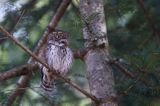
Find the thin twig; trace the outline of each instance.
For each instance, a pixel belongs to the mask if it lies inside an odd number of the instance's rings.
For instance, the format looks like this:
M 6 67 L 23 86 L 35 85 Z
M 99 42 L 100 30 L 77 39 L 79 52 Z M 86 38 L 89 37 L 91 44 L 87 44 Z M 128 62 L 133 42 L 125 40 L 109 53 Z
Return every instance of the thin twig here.
M 1 26 L 0 27 L 0 31 L 2 32 L 16 44 L 26 52 L 35 59 L 39 62 L 44 66 L 47 68 L 49 68 L 48 65 L 38 58 L 38 56 L 37 56 L 25 46 L 21 43 L 15 38 L 13 37 L 15 36 L 13 36 L 6 30 Z
M 15 24 L 12 29 L 12 32 L 14 30 L 19 23 L 26 12 L 25 8 L 24 10 L 22 10 L 20 15 L 17 19 Z
M 112 65 L 112 64 L 119 68 L 124 74 L 132 78 L 134 78 L 135 77 L 133 73 L 129 72 L 127 69 L 117 62 L 117 59 L 113 60 L 110 60 L 108 63 Z
M 129 86 L 126 90 L 122 92 L 123 94 L 128 95 L 128 92 L 136 85 L 138 81 L 142 81 L 142 79 L 146 74 L 146 73 L 142 75 L 135 80 L 133 84 Z
M 83 60 L 84 56 L 87 54 L 88 50 L 86 49 L 81 49 L 83 50 L 78 50 L 73 53 L 75 54 L 73 54 L 75 59 L 79 59 Z
M 112 59 L 114 60 L 110 60 L 108 63 L 112 65 L 115 65 L 119 70 L 120 68 L 120 72 L 121 71 L 127 76 L 130 78 L 135 79 L 136 77 L 134 76 L 136 75 L 126 69 L 125 67 L 121 65 L 118 61 L 118 59 Z M 151 85 L 147 82 L 149 81 L 147 81 L 142 77 L 137 81 L 141 81 L 143 84 L 147 85 Z M 141 70 L 137 68 L 138 71 L 143 71 Z M 132 63 L 132 65 L 133 65 L 133 64 Z
M 156 26 L 156 25 L 153 20 L 151 16 L 145 7 L 144 2 L 144 0 L 137 0 L 138 3 L 143 11 L 147 21 L 152 30 L 154 37 L 155 35 L 158 39 L 159 41 L 160 39 L 160 33 Z M 160 43 L 158 41 L 158 43 L 160 47 Z

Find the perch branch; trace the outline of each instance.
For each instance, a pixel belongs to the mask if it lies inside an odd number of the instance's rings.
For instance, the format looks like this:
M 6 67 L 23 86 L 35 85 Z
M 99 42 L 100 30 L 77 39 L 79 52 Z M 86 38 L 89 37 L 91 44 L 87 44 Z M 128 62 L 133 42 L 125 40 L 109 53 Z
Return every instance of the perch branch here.
M 26 52 L 30 55 L 37 61 L 47 68 L 47 69 L 51 70 L 48 65 L 41 60 L 33 53 L 27 48 L 16 39 L 8 32 L 2 27 L 0 25 L 0 31 L 3 31 L 1 32 L 6 33 L 4 34 L 16 43 L 14 44 L 16 44 L 20 47 Z M 98 101 L 98 99 L 94 97 L 94 96 L 82 89 L 76 84 L 69 79 L 67 79 L 63 77 L 57 73 L 56 72 L 52 72 L 54 75 L 61 79 L 68 84 L 77 90 L 91 99 L 96 102 Z M 22 85 L 18 85 L 22 88 L 25 88 L 20 86 Z
M 64 14 L 67 8 L 71 1 L 72 0 L 63 0 L 63 1 L 60 5 L 54 16 L 52 18 L 48 26 L 48 30 L 45 31 L 38 43 L 34 51 L 35 54 L 38 54 L 41 47 L 42 47 L 46 40 L 48 35 L 50 32 L 55 30 L 55 28 L 60 20 L 61 18 Z M 32 61 L 32 56 L 29 60 L 29 62 Z
M 10 105 L 13 104 L 13 103 L 16 98 L 16 97 L 21 95 L 22 96 L 25 90 L 25 89 L 20 91 L 19 93 L 19 88 L 26 88 L 24 87 L 28 86 L 28 82 L 30 78 L 31 75 L 29 73 L 28 75 L 22 76 L 20 78 L 18 82 L 19 84 L 16 89 L 17 90 L 14 90 L 12 94 L 9 96 L 8 100 L 12 100 L 13 101 L 8 101 L 8 102 Z M 50 23 L 53 23 L 49 25 L 55 25 L 53 26 L 49 26 L 48 29 L 50 28 L 51 29 L 55 29 L 56 26 L 66 10 L 66 9 L 71 1 L 72 0 L 63 0 L 59 7 L 58 8 L 57 12 L 55 14 L 52 19 Z M 37 54 L 38 54 L 38 53 L 40 49 L 44 43 L 47 37 L 47 34 L 48 36 L 50 30 L 46 30 L 39 41 L 35 49 L 34 48 L 34 53 Z M 29 61 L 28 59 L 28 63 L 32 63 L 33 61 L 33 57 L 30 57 Z M 56 24 L 53 24 L 54 23 Z

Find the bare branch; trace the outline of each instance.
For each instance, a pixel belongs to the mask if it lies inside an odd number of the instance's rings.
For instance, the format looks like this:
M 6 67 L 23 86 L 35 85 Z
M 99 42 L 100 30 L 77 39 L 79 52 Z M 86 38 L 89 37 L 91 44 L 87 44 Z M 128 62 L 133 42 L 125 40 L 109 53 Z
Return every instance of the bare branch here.
M 19 88 L 26 88 L 24 87 L 28 86 L 28 82 L 30 78 L 30 74 L 23 76 L 21 76 L 18 82 L 19 84 L 14 92 L 9 96 L 9 100 L 13 100 L 8 102 L 11 104 L 13 104 L 13 103 L 16 98 L 16 97 L 21 95 L 22 96 L 25 91 L 25 89 L 20 91 L 19 92 Z M 60 6 L 57 11 L 55 15 L 53 17 L 50 23 L 51 23 L 55 26 L 51 26 L 50 25 L 50 29 L 55 29 L 56 26 L 59 21 L 66 10 L 66 9 L 71 1 L 72 0 L 63 0 L 63 1 L 60 5 Z M 48 32 L 50 31 L 46 30 L 41 38 L 38 43 L 34 51 L 35 55 L 36 53 L 37 55 L 40 49 L 44 43 L 46 39 L 48 34 L 50 33 Z M 33 57 L 30 57 L 29 61 L 28 59 L 28 63 L 32 63 L 33 61 Z M 57 23 L 55 24 L 52 23 Z M 37 0 L 33 0 L 35 1 Z M 67 5 L 64 5 L 65 4 Z M 62 15 L 59 15 L 60 14 Z M 54 18 L 55 17 L 57 18 Z
M 15 36 L 13 36 L 1 26 L 0 27 L 0 31 L 2 32 L 15 43 L 20 47 L 26 52 L 39 62 L 47 68 L 49 68 L 48 65 L 38 58 L 38 56 L 37 56 L 25 46 L 16 39 L 13 37 Z
M 0 30 L 5 33 L 5 35 L 9 37 L 10 39 L 11 37 L 11 41 L 12 40 L 25 51 L 34 58 L 48 69 L 51 70 L 48 65 L 41 60 L 27 48 L 23 45 L 17 40 L 12 36 L 11 35 L 10 33 L 6 31 L 3 27 L 0 26 Z M 98 100 L 93 96 L 84 90 L 80 88 L 77 84 L 73 83 L 72 81 L 61 76 L 57 73 L 53 72 L 52 73 L 58 77 L 63 80 L 70 85 L 82 93 L 88 97 L 92 99 L 92 100 L 97 102 Z
M 156 25 L 153 20 L 153 19 L 145 7 L 144 2 L 144 0 L 137 0 L 138 3 L 143 11 L 147 21 L 152 30 L 154 36 L 156 36 L 159 41 L 160 39 L 160 33 L 156 26 Z M 158 41 L 158 43 L 160 47 L 160 43 Z M 148 41 L 149 41 L 149 40 L 148 39 Z
M 74 52 L 74 58 L 83 60 L 84 56 L 87 54 L 88 50 L 86 49 L 82 49 L 84 50 L 79 50 Z
M 0 30 L 5 33 L 5 35 L 9 37 L 10 39 L 11 37 L 11 41 L 12 40 L 25 51 L 34 58 L 35 58 L 36 62 L 37 61 L 47 68 L 49 72 L 51 70 L 48 65 L 41 60 L 33 53 L 27 48 L 12 36 L 11 35 L 10 33 L 5 30 L 5 29 L 0 26 Z M 70 85 L 74 88 L 78 90 L 80 92 L 90 98 L 94 101 L 97 102 L 98 100 L 93 96 L 89 93 L 82 89 L 76 84 L 69 79 L 67 79 L 55 72 L 51 71 L 51 73 L 52 73 L 56 76 L 64 81 Z
M 14 102 L 15 101 L 17 96 L 21 96 L 20 97 L 24 94 L 22 93 L 27 89 L 23 89 L 21 88 L 25 88 L 28 84 L 31 74 L 30 72 L 28 75 L 29 76 L 24 76 L 24 77 L 20 84 L 17 85 L 17 87 L 8 98 L 7 103 L 6 101 L 6 106 L 12 106 Z
M 53 17 L 52 18 L 48 26 L 48 30 L 45 31 L 38 43 L 34 51 L 35 54 L 38 54 L 41 47 L 42 47 L 46 40 L 48 35 L 51 31 L 54 31 L 57 25 L 61 18 L 64 14 L 67 8 L 71 1 L 72 0 L 63 0 L 63 1 L 60 5 L 57 11 Z M 32 61 L 32 56 L 29 60 L 29 62 Z
M 99 100 L 94 96 L 86 91 L 82 89 L 75 83 L 69 79 L 67 79 L 63 77 L 60 78 L 62 79 L 68 84 L 83 94 L 87 97 L 96 102 L 99 102 Z
M 109 64 L 113 65 L 112 64 L 119 68 L 124 74 L 132 78 L 136 77 L 134 75 L 134 74 L 127 70 L 127 69 L 117 62 L 117 60 L 111 60 L 110 59 Z
M 119 70 L 120 68 L 120 72 L 121 70 L 125 75 L 129 77 L 129 78 L 136 79 L 135 75 L 136 77 L 136 75 L 126 69 L 126 67 L 125 67 L 118 62 L 118 59 L 112 59 L 114 60 L 110 60 L 108 63 L 112 65 L 115 65 Z M 143 77 L 145 76 L 141 77 L 137 80 L 140 81 L 144 84 L 146 85 L 150 85 L 148 81 L 146 81 Z M 144 73 L 144 70 L 141 69 L 137 66 L 133 64 L 131 64 L 137 68 L 137 70 Z M 146 74 L 146 73 L 145 72 L 145 74 Z
M 40 63 L 50 70 L 48 65 L 42 61 L 33 53 L 27 48 L 23 45 L 9 33 L 2 27 L 0 27 L 0 30 L 7 36 L 12 40 L 25 51 L 30 55 L 32 56 L 32 59 L 33 58 Z M 65 82 L 70 85 L 77 90 L 91 99 L 96 102 L 98 101 L 98 99 L 94 97 L 94 96 L 82 89 L 76 84 L 69 79 L 63 77 L 56 73 L 52 72 L 53 74 L 61 79 Z M 49 25 L 49 32 L 48 30 L 45 34 L 44 32 L 45 37 L 44 35 L 45 38 L 42 40 L 46 41 L 44 40 L 51 30 L 55 30 L 53 28 L 57 25 L 57 21 L 59 21 L 59 18 L 56 18 L 56 16 L 54 16 L 53 19 Z M 29 79 L 28 76 L 25 76 L 25 80 L 23 80 L 22 79 L 21 84 L 19 84 L 17 88 L 24 88 L 24 86 L 27 86 L 27 83 Z M 14 100 L 11 98 L 16 98 L 13 96 L 18 95 L 19 95 L 19 94 L 16 89 L 14 93 L 13 91 L 13 94 L 9 97 L 8 102 L 9 103 L 13 103 Z M 44 41 L 40 41 L 39 45 L 38 46 L 39 48 L 35 50 L 36 55 L 37 54 L 39 50 L 39 49 L 43 43 L 42 42 Z M 64 13 L 64 5 L 62 2 L 62 7 L 60 7 L 63 11 L 62 11 L 63 13 L 57 15 L 57 17 L 63 16 L 61 15 Z M 18 91 L 20 90 L 20 92 L 22 92 L 26 89 L 20 89 L 22 90 L 18 89 Z M 64 0 L 64 2 L 69 1 L 71 0 Z M 29 62 L 33 61 L 32 60 L 31 58 L 30 61 Z M 56 23 L 53 22 L 55 21 Z M 61 12 L 60 10 L 59 12 Z
M 38 67 L 36 64 L 27 64 L 14 68 L 2 73 L 0 73 L 0 81 L 8 80 L 8 79 L 19 76 L 27 74 L 32 71 L 36 70 Z
M 13 31 L 20 22 L 22 18 L 26 12 L 26 10 L 22 10 L 20 16 L 17 18 L 15 23 L 12 29 L 10 30 Z

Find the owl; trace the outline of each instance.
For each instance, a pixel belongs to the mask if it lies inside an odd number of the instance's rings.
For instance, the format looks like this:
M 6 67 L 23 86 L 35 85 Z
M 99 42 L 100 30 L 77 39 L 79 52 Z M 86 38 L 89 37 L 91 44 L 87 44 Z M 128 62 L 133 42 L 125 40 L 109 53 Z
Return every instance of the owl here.
M 52 70 L 48 71 L 48 69 L 40 64 L 40 66 L 39 64 L 41 70 L 42 76 L 41 86 L 44 90 L 49 91 L 53 91 L 55 87 L 55 80 L 58 79 L 57 77 L 52 74 L 52 72 L 56 72 L 62 76 L 65 76 L 68 72 L 72 65 L 73 61 L 73 54 L 70 48 L 69 47 L 69 37 L 68 33 L 64 32 L 59 30 L 60 31 L 51 32 L 48 36 L 46 44 L 41 48 L 39 56 L 44 62 L 46 62 L 50 68 Z

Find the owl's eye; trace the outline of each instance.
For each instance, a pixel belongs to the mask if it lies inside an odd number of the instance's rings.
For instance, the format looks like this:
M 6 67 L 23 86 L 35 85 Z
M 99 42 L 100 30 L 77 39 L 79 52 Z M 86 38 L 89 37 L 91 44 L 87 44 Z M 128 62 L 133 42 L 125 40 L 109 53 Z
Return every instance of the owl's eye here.
M 64 44 L 67 42 L 64 40 L 59 41 Z
M 68 41 L 67 39 L 61 39 L 60 42 L 62 44 L 66 46 L 67 46 L 69 42 Z

